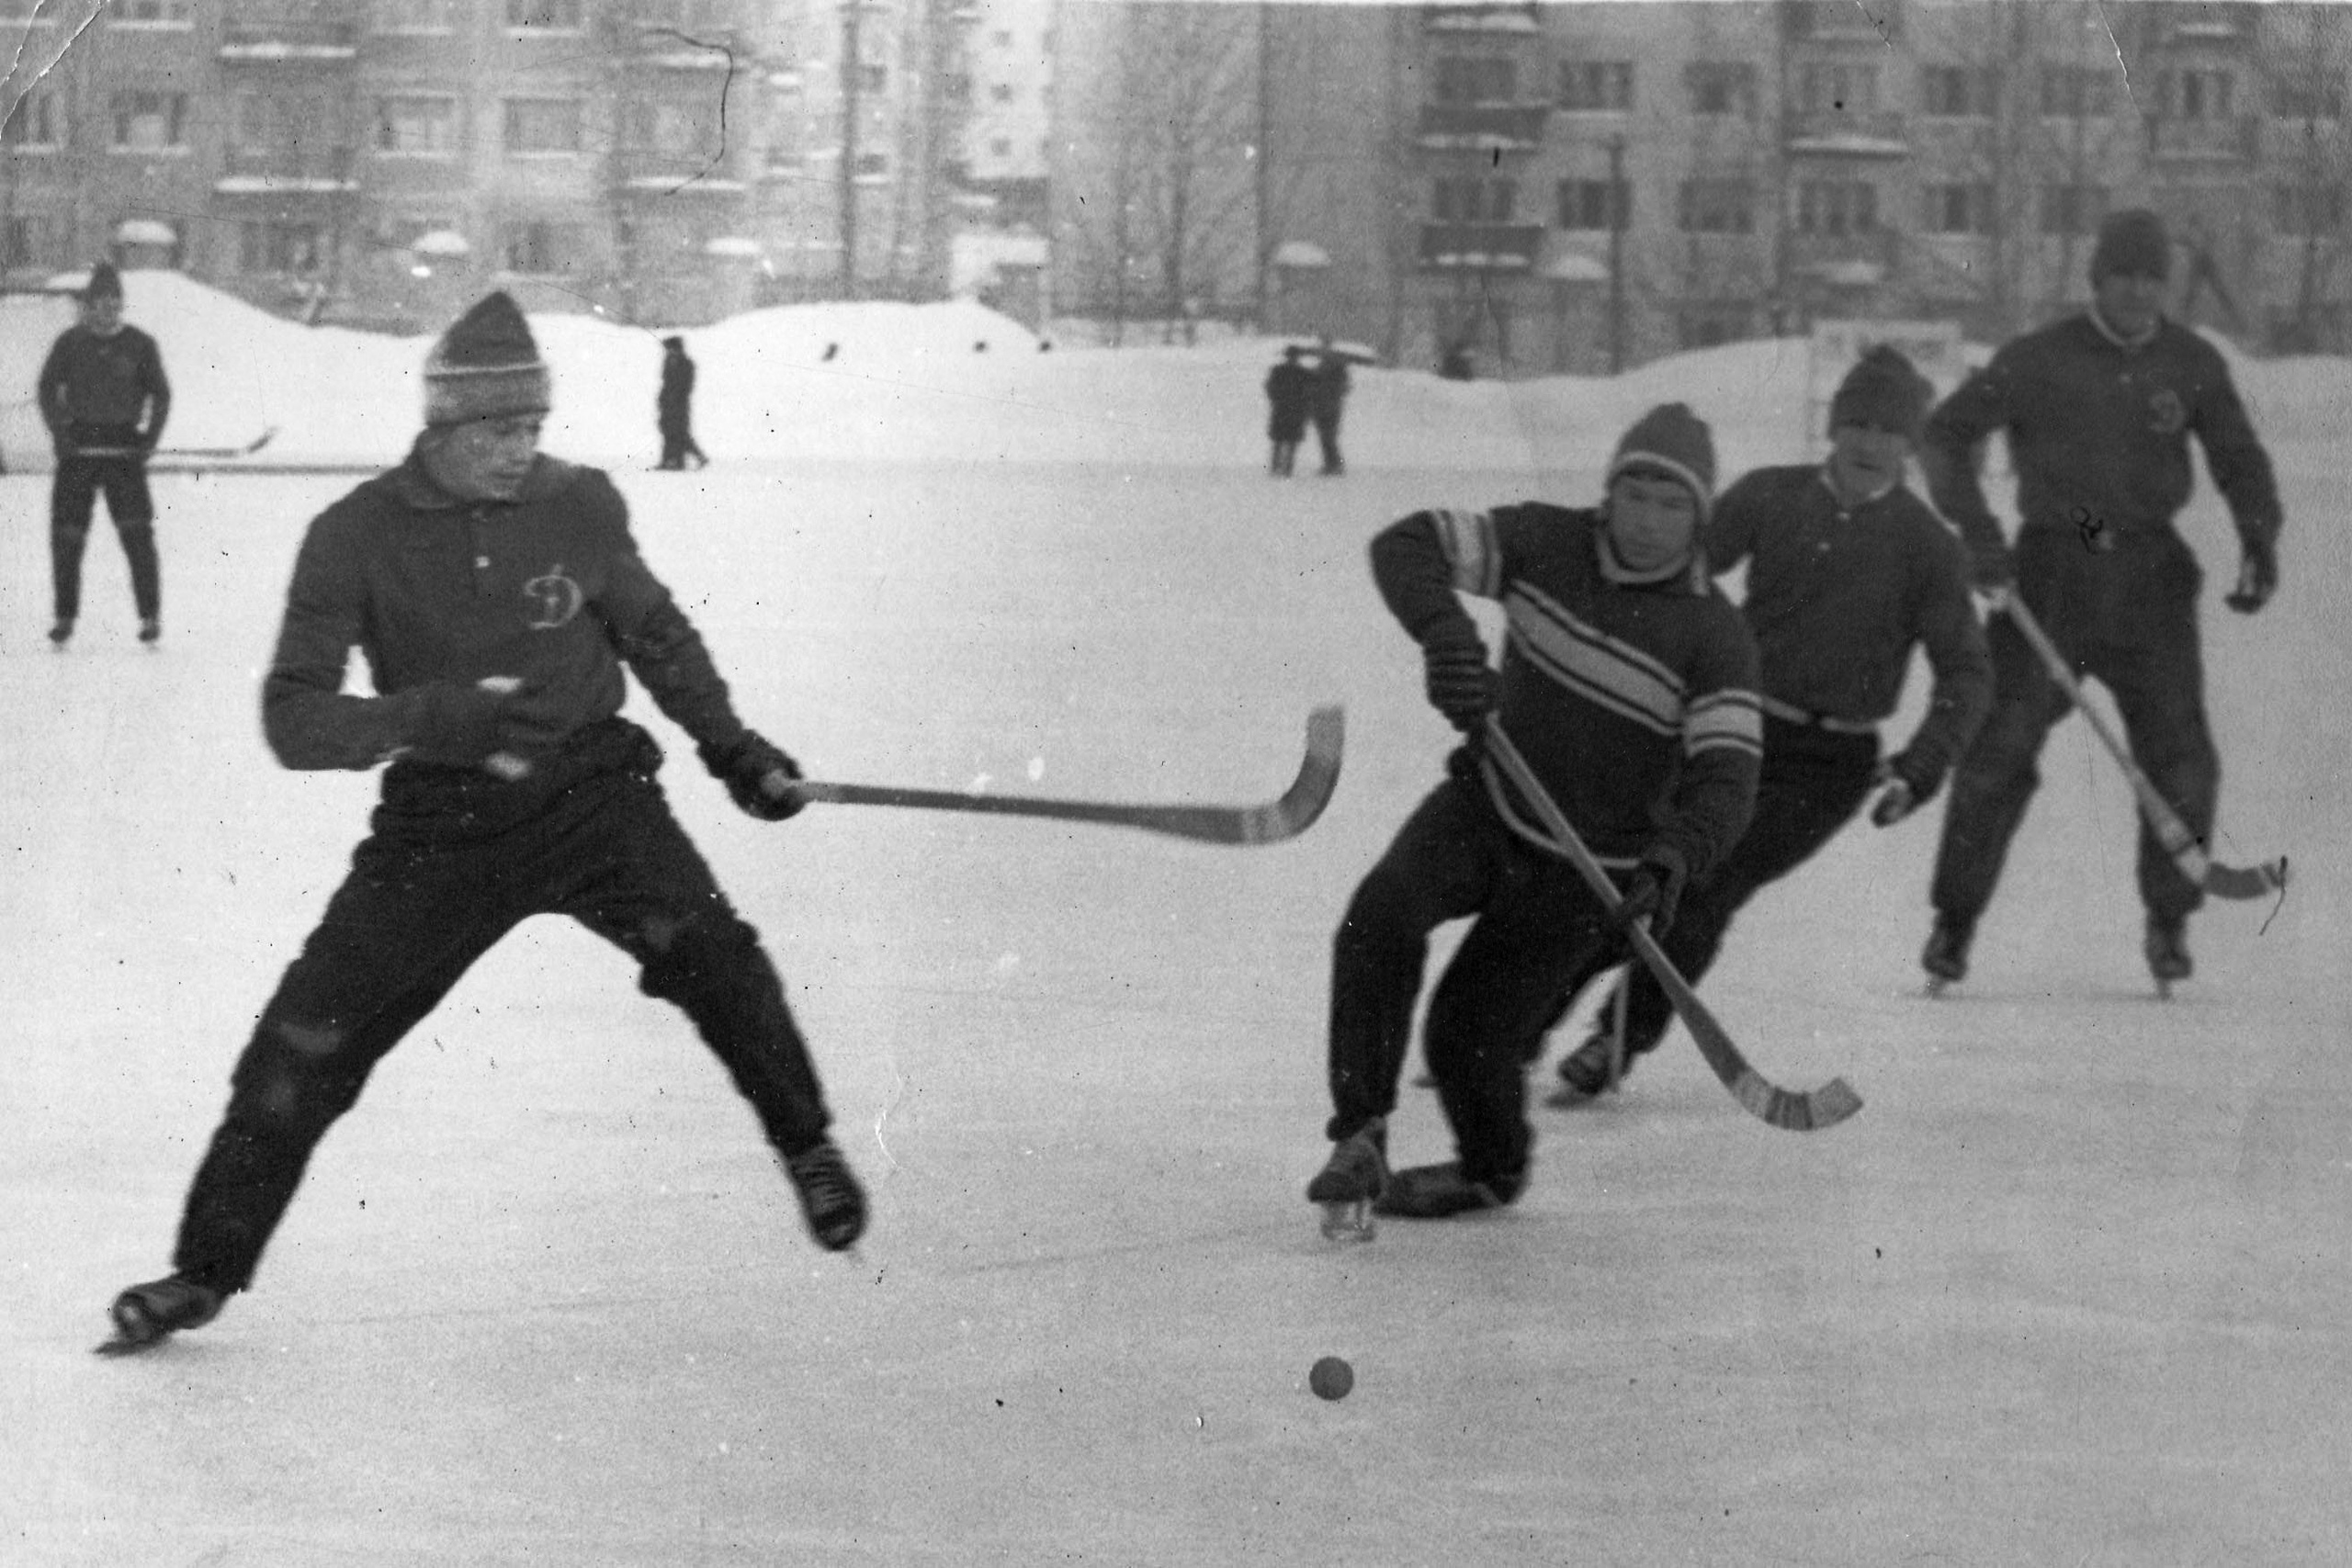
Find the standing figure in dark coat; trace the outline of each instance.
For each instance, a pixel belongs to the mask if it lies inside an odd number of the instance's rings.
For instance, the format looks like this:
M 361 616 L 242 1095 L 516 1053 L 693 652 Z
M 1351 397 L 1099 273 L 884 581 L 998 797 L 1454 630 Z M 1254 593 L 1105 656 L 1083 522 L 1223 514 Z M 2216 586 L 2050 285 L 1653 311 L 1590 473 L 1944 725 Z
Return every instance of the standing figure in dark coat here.
M 1271 369 L 1264 384 L 1270 405 L 1269 436 L 1272 444 L 1271 472 L 1277 477 L 1290 477 L 1294 471 L 1296 452 L 1305 434 L 1313 389 L 1311 373 L 1302 361 L 1303 350 L 1294 344 L 1285 348 L 1283 360 Z
M 696 366 L 686 354 L 683 337 L 672 336 L 663 339 L 664 355 L 657 403 L 658 425 L 663 447 L 659 468 L 675 470 L 684 468 L 689 457 L 697 468 L 707 466 L 707 458 L 691 434 L 691 409 Z
M 1332 348 L 1327 337 L 1312 374 L 1313 394 L 1311 414 L 1321 451 L 1323 475 L 1338 475 L 1344 470 L 1338 439 L 1342 411 L 1351 385 L 1346 357 Z

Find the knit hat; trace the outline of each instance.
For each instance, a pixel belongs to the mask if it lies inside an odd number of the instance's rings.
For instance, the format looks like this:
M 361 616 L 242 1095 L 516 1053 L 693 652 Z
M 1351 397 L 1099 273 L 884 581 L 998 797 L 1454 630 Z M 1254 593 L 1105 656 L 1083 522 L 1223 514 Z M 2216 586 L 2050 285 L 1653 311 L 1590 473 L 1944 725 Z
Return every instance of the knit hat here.
M 1832 398 L 1828 429 L 1833 433 L 1842 425 L 1864 425 L 1874 429 L 1896 432 L 1916 442 L 1933 395 L 1933 388 L 1899 350 L 1883 344 L 1871 348 L 1846 375 Z
M 1710 427 L 1685 404 L 1677 401 L 1654 408 L 1633 425 L 1620 442 L 1603 483 L 1610 486 L 1629 467 L 1649 467 L 1662 470 L 1691 490 L 1698 504 L 1699 522 L 1704 522 L 1711 508 L 1716 464 Z
M 550 408 L 550 378 L 522 313 L 507 294 L 494 291 L 478 302 L 439 339 L 424 365 L 426 424 L 445 425 L 523 413 L 544 413 Z
M 2164 221 L 2158 214 L 2146 209 L 2132 209 L 2111 214 L 2101 225 L 2089 264 L 2090 276 L 2095 285 L 2109 275 L 2125 274 L 2165 279 L 2170 271 L 2170 243 Z
M 109 261 L 100 260 L 92 266 L 80 297 L 84 301 L 109 298 L 119 301 L 123 299 L 124 291 L 118 269 Z

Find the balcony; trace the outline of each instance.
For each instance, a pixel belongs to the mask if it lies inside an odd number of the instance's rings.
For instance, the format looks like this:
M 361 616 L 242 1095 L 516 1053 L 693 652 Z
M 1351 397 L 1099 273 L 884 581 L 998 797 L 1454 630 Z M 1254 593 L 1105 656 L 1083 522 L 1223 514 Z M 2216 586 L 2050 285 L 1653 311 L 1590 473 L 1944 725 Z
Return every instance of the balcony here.
M 751 52 L 730 29 L 687 36 L 666 27 L 648 27 L 639 29 L 639 59 L 644 65 L 660 70 L 726 73 L 749 60 Z
M 1544 122 L 1550 109 L 1546 105 L 1424 105 L 1420 110 L 1416 133 L 1417 146 L 1429 151 L 1504 152 L 1532 152 L 1541 145 Z
M 358 186 L 352 175 L 353 150 L 345 146 L 316 152 L 232 147 L 224 152 L 220 175 L 212 186 L 218 194 L 273 197 L 334 196 L 355 192 Z
M 1542 224 L 1453 224 L 1427 223 L 1422 226 L 1419 251 L 1419 267 L 1430 271 L 1532 272 L 1545 232 Z
M 638 150 L 622 152 L 615 161 L 615 172 L 623 188 L 651 196 L 720 197 L 740 196 L 748 188 L 731 159 L 703 152 L 674 152 Z
M 1784 118 L 1783 147 L 1791 154 L 1871 158 L 1905 158 L 1911 152 L 1905 115 L 1900 110 L 1860 111 L 1830 109 L 1790 111 Z
M 1426 31 L 1442 33 L 1507 34 L 1540 35 L 1541 28 L 1533 5 L 1442 4 L 1424 7 L 1423 25 Z
M 1839 287 L 1870 287 L 1886 279 L 1895 270 L 1900 241 L 1895 231 L 1881 229 L 1854 233 L 1839 234 L 1789 232 L 1785 237 L 1790 265 L 1795 273 Z
M 2259 117 L 2243 116 L 2222 118 L 2177 119 L 2153 118 L 2147 121 L 2150 156 L 2168 162 L 2250 162 L 2256 158 L 2259 141 Z
M 1779 7 L 1784 36 L 1791 40 L 1826 43 L 1864 43 L 1883 48 L 1901 46 L 1903 13 L 1899 8 L 1888 6 L 1871 6 L 1849 0 L 1794 0 Z
M 351 21 L 300 17 L 271 17 L 243 14 L 223 21 L 218 57 L 225 62 L 266 63 L 349 63 L 357 56 L 357 27 Z

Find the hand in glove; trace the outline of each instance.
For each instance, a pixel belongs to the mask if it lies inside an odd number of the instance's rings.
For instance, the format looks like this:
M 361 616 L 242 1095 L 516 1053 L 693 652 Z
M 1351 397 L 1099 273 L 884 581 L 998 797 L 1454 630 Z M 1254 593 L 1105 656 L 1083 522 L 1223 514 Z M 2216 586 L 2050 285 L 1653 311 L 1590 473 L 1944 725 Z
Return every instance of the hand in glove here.
M 1461 732 L 1472 733 L 1496 706 L 1498 676 L 1488 662 L 1486 648 L 1475 630 L 1461 630 L 1435 636 L 1423 647 L 1427 699 Z
M 2015 588 L 2016 573 L 2012 554 L 2005 544 L 1987 553 L 1976 555 L 1971 563 L 1971 590 L 1987 614 L 1996 614 L 2005 610 Z
M 746 730 L 739 739 L 726 746 L 700 745 L 697 752 L 707 770 L 724 784 L 738 807 L 762 820 L 779 821 L 796 815 L 807 803 L 790 785 L 803 776 L 793 758 L 754 732 Z
M 2278 573 L 2275 539 L 2266 536 L 2245 539 L 2241 569 L 2235 588 L 2223 601 L 2235 612 L 2251 615 L 2262 609 L 2278 588 Z
M 1680 851 L 1662 841 L 1647 848 L 1627 880 L 1613 921 L 1622 931 L 1646 919 L 1653 940 L 1662 940 L 1674 922 L 1688 875 L 1687 861 Z
M 1941 773 L 1924 770 L 1905 752 L 1882 761 L 1877 767 L 1873 783 L 1885 786 L 1871 809 L 1871 818 L 1875 827 L 1885 828 L 1901 821 L 1932 798 L 1939 792 L 1942 780 Z
M 490 677 L 472 686 L 447 681 L 417 688 L 416 705 L 401 750 L 423 761 L 453 766 L 481 766 L 511 780 L 528 771 L 508 749 L 515 728 L 515 705 L 524 691 L 519 678 Z

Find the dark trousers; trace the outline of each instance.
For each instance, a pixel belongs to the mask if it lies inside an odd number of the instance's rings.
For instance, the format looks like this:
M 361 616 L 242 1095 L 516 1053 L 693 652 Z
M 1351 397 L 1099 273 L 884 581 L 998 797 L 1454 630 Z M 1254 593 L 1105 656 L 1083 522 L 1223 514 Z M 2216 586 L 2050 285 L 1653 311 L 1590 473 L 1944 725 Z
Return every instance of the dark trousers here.
M 108 514 L 128 559 L 137 615 L 144 621 L 159 616 L 160 571 L 153 525 L 154 512 L 142 461 L 136 458 L 103 458 L 65 456 L 60 458 L 51 485 L 51 521 L 54 613 L 60 622 L 78 618 L 82 564 L 99 492 L 105 495 Z
M 229 1105 L 189 1191 L 174 1258 L 178 1272 L 224 1292 L 245 1290 L 320 1139 L 357 1098 L 374 1065 L 443 998 L 470 964 L 526 916 L 565 913 L 622 949 L 640 965 L 640 989 L 681 1007 L 731 1077 L 774 1147 L 789 1155 L 817 1144 L 830 1122 L 820 1083 L 775 971 L 752 928 L 729 908 L 706 863 L 672 815 L 653 773 L 661 754 L 647 737 L 615 734 L 628 763 L 581 776 L 543 812 L 488 837 L 422 842 L 379 811 L 378 830 L 355 852 L 352 869 L 268 1003 L 233 1072 Z
M 1789 874 L 1824 846 L 1858 812 L 1872 786 L 1879 749 L 1875 734 L 1843 734 L 1767 717 L 1755 812 L 1751 825 L 1726 858 L 1708 877 L 1687 889 L 1674 921 L 1658 946 L 1694 987 L 1716 957 L 1734 916 L 1758 891 Z M 1673 1020 L 1671 1002 L 1645 965 L 1637 963 L 1629 972 L 1625 1048 L 1630 1055 L 1654 1049 Z M 1562 999 L 1562 1012 L 1574 1004 L 1574 990 Z
M 1430 997 L 1424 1025 L 1425 1052 L 1466 1177 L 1517 1188 L 1529 1163 L 1532 1136 L 1525 1113 L 1525 1069 L 1520 1044 L 1548 1020 L 1566 984 L 1599 956 L 1622 952 L 1623 942 L 1572 865 L 1529 844 L 1502 825 L 1476 783 L 1452 776 L 1418 807 L 1355 892 L 1335 939 L 1329 1041 L 1333 1115 L 1326 1130 L 1335 1142 L 1394 1110 L 1432 930 L 1453 919 L 1476 918 Z
M 2077 677 L 2096 677 L 2113 695 L 2134 761 L 2199 842 L 2208 841 L 2215 819 L 2221 769 L 2207 721 L 2192 574 L 2186 594 L 2155 594 L 2138 608 L 2142 623 L 2128 639 L 2074 632 L 2062 616 L 2028 601 Z M 1991 900 L 2010 843 L 2040 781 L 2037 760 L 2050 729 L 2071 710 L 2068 696 L 2007 615 L 1995 615 L 1987 628 L 1996 691 L 1988 718 L 1954 772 L 1930 895 L 1940 918 L 1972 928 Z M 2137 882 L 2145 910 L 2162 919 L 2184 918 L 2202 903 L 2202 889 L 2184 876 L 2143 818 L 2137 830 Z
M 1318 442 L 1323 474 L 1336 474 L 1343 471 L 1343 464 L 1339 445 L 1340 413 L 1337 409 L 1327 412 L 1317 411 L 1312 417 L 1312 424 Z
M 698 463 L 707 465 L 707 459 L 691 434 L 689 421 L 684 414 L 673 417 L 665 415 L 658 423 L 663 448 L 659 467 L 667 469 L 683 468 L 689 455 Z

